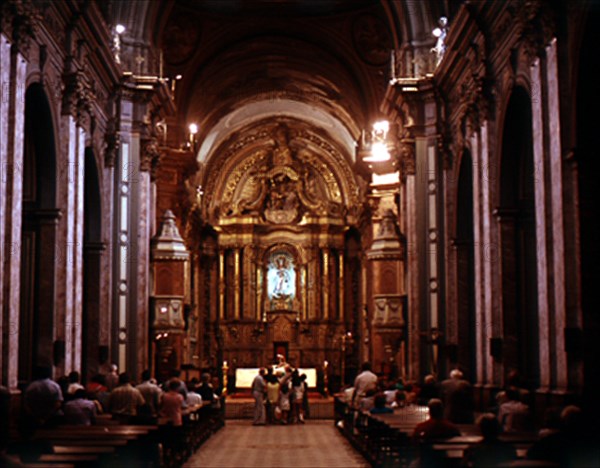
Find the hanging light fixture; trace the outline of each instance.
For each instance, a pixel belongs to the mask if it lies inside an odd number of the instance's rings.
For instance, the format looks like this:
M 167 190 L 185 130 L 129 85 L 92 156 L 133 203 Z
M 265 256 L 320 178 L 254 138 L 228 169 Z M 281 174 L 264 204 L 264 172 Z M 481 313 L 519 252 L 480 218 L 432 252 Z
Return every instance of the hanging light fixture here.
M 368 136 L 363 130 L 360 147 L 360 151 L 362 155 L 362 160 L 367 163 L 380 163 L 390 161 L 392 157 L 390 152 L 393 148 L 393 143 L 389 138 L 390 123 L 386 120 L 382 120 L 374 123 L 371 131 Z

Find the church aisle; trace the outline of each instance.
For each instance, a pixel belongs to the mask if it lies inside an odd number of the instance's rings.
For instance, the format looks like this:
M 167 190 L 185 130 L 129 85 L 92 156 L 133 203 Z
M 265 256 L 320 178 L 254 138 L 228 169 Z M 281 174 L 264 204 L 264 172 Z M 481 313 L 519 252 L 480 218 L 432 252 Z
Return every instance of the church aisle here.
M 250 420 L 228 420 L 225 427 L 207 441 L 188 461 L 184 466 L 188 468 L 211 467 L 292 467 L 296 468 L 321 467 L 368 467 L 369 465 L 336 430 L 332 420 L 308 420 L 305 425 L 273 426 L 252 426 Z

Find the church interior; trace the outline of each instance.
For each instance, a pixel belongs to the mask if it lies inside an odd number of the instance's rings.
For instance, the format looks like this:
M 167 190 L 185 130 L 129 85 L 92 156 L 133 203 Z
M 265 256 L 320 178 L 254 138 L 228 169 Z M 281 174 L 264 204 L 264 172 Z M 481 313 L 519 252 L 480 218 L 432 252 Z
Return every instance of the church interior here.
M 83 384 L 113 365 L 136 381 L 144 369 L 162 383 L 178 368 L 188 377 L 208 372 L 231 393 L 249 388 L 258 368 L 283 360 L 310 373 L 309 380 L 324 395 L 333 395 L 352 384 L 366 361 L 380 379 L 421 382 L 428 373 L 441 382 L 456 368 L 472 386 L 475 411 L 482 412 L 515 374 L 529 394 L 534 420 L 540 424 L 547 409 L 575 403 L 590 415 L 598 412 L 600 338 L 599 303 L 593 291 L 599 283 L 599 161 L 594 143 L 600 98 L 594 70 L 600 69 L 600 4 L 594 0 L 353 0 L 3 0 L 0 4 L 0 383 L 10 395 L 10 415 L 16 414 L 24 391 L 40 367 L 49 368 L 54 381 L 77 371 Z

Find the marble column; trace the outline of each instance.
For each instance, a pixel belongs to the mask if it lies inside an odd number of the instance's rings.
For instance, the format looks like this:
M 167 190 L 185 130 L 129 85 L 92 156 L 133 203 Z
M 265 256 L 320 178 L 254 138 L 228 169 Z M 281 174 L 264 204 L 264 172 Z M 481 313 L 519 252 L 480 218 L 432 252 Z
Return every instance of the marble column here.
M 4 268 L 5 260 L 10 255 L 11 249 L 5 242 L 7 186 L 8 178 L 14 171 L 8 160 L 9 102 L 8 98 L 9 93 L 4 91 L 4 86 L 8 86 L 10 82 L 10 44 L 4 35 L 0 33 L 0 83 L 2 83 L 0 105 L 0 332 L 0 381 L 4 386 L 9 385 L 8 378 L 6 374 L 8 355 L 6 346 L 10 338 L 13 322 L 11 317 L 5 313 L 4 302 Z
M 130 325 L 129 334 L 135 334 L 135 357 L 131 357 L 133 370 L 129 371 L 135 376 L 148 367 L 149 361 L 149 343 L 148 338 L 149 320 L 148 313 L 149 309 L 150 279 L 149 267 L 150 263 L 150 244 L 151 234 L 150 229 L 152 221 L 151 211 L 152 191 L 149 168 L 140 161 L 139 181 L 136 201 L 137 209 L 137 218 L 135 224 L 135 231 L 137 231 L 137 239 L 135 263 L 136 285 L 136 298 L 129 321 Z M 135 330 L 131 329 L 131 324 L 135 324 Z M 139 151 L 147 151 L 142 146 Z M 141 160 L 145 157 L 142 153 Z
M 534 177 L 535 218 L 537 243 L 536 247 L 537 273 L 539 347 L 540 365 L 540 390 L 547 390 L 551 384 L 551 369 L 548 363 L 550 351 L 550 313 L 548 274 L 547 239 L 546 235 L 547 231 L 546 188 L 545 180 L 546 176 L 545 159 L 545 142 L 544 113 L 542 100 L 538 97 L 531 100 L 532 110 L 534 174 L 529 176 Z M 537 57 L 531 67 L 531 77 L 533 89 L 542 89 L 542 78 L 541 61 Z
M 408 360 L 410 364 L 409 375 L 410 379 L 418 379 L 422 373 L 421 366 L 420 350 L 421 346 L 420 323 L 422 304 L 422 298 L 420 288 L 421 263 L 419 253 L 419 238 L 417 222 L 418 217 L 417 200 L 417 189 L 414 142 L 405 142 L 405 148 L 407 152 L 404 158 L 404 167 L 406 208 L 404 216 L 406 220 L 406 232 L 407 246 L 406 251 L 407 273 L 408 317 L 408 327 L 409 327 L 407 348 Z
M 552 210 L 552 233 L 554 306 L 553 348 L 555 355 L 553 360 L 556 374 L 554 379 L 557 391 L 566 391 L 568 383 L 568 369 L 564 338 L 564 330 L 567 325 L 566 317 L 565 262 L 566 264 L 565 249 L 564 204 L 563 199 L 564 188 L 563 179 L 563 165 L 561 139 L 558 72 L 557 42 L 554 38 L 546 48 L 546 85 L 548 90 L 545 96 L 547 100 L 549 135 L 550 170 Z
M 60 204 L 64 209 L 58 239 L 57 277 L 64 277 L 64 281 L 57 284 L 57 306 L 55 314 L 55 341 L 64 343 L 64 361 L 56 362 L 58 374 L 66 374 L 73 370 L 80 370 L 81 340 L 81 322 L 82 284 L 83 277 L 82 266 L 83 232 L 83 201 L 85 133 L 71 114 L 62 115 L 62 136 L 66 150 L 59 162 Z
M 3 289 L 2 296 L 2 382 L 10 388 L 15 388 L 17 384 L 19 351 L 18 350 L 20 301 L 20 278 L 22 206 L 24 119 L 25 102 L 24 95 L 27 63 L 24 57 L 19 53 L 15 44 L 10 45 L 4 37 L 0 37 L 0 72 L 3 78 L 2 85 L 8 87 L 7 102 L 2 103 L 0 109 L 1 124 L 0 128 L 2 176 L 2 191 L 1 195 L 3 236 L 0 240 L 3 244 L 3 262 L 0 266 L 3 270 L 0 285 Z M 2 102 L 5 97 L 3 91 Z
M 482 209 L 480 200 L 482 199 L 482 176 L 480 150 L 480 141 L 478 133 L 473 132 L 470 137 L 470 143 L 473 166 L 473 192 L 474 208 L 473 217 L 474 231 L 473 235 L 474 239 L 475 286 L 476 348 L 477 363 L 476 382 L 481 385 L 487 382 L 486 373 L 489 365 L 488 361 L 489 351 L 487 335 L 485 331 L 486 326 L 485 303 L 484 299 L 485 295 L 484 276 L 484 260 L 482 226 Z

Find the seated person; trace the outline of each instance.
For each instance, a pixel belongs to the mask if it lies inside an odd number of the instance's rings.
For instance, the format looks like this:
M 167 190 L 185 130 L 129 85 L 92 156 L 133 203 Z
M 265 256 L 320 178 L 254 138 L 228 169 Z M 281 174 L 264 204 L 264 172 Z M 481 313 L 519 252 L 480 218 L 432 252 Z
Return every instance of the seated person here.
M 517 458 L 516 452 L 513 446 L 499 440 L 498 437 L 501 431 L 500 425 L 494 414 L 490 413 L 486 413 L 480 417 L 477 424 L 483 437 L 482 441 L 466 450 L 464 454 L 463 466 L 476 467 L 493 467 L 509 463 Z
M 390 405 L 391 408 L 401 408 L 406 406 L 406 393 L 402 390 L 398 390 L 396 393 L 396 397 L 395 399 Z
M 64 417 L 66 424 L 73 425 L 78 425 L 89 426 L 95 423 L 97 408 L 93 401 L 88 400 L 86 397 L 86 391 L 82 388 L 75 391 L 71 400 L 67 401 L 63 406 Z
M 439 398 L 439 390 L 434 376 L 430 374 L 425 376 L 424 380 L 417 398 L 417 404 L 422 405 L 426 405 L 433 398 Z
M 420 442 L 427 442 L 434 439 L 438 439 L 449 438 L 460 435 L 459 429 L 451 422 L 443 417 L 444 409 L 441 400 L 437 399 L 431 399 L 428 404 L 429 412 L 429 419 L 417 425 L 414 430 L 413 439 Z
M 531 420 L 529 407 L 519 400 L 520 396 L 517 390 L 510 389 L 498 394 L 499 405 L 498 416 L 498 420 L 501 425 L 504 432 L 524 432 L 531 429 Z
M 388 387 L 388 389 L 383 392 L 386 398 L 386 404 L 390 405 L 396 399 L 396 395 L 398 391 L 402 391 L 396 388 L 396 384 L 392 384 L 392 385 Z
M 393 409 L 386 406 L 386 397 L 383 393 L 378 393 L 374 398 L 374 407 L 370 409 L 370 414 L 378 414 L 393 413 Z
M 527 459 L 542 460 L 557 464 L 562 467 L 600 466 L 600 449 L 595 438 L 595 420 L 590 420 L 587 425 L 582 411 L 578 406 L 571 405 L 564 408 L 560 415 L 560 429 L 540 439 L 531 446 L 527 453 Z

